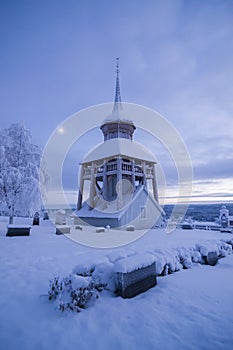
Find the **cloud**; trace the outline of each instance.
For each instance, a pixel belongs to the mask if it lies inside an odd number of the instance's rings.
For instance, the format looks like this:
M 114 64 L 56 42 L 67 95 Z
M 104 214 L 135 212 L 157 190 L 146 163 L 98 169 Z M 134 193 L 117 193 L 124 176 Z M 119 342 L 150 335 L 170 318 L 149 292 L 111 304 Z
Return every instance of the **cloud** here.
M 233 30 L 233 1 L 187 1 L 183 0 L 151 1 L 142 2 L 137 0 L 132 3 L 120 0 L 116 2 L 71 2 L 71 4 L 52 2 L 48 4 L 38 3 L 28 6 L 27 2 L 20 6 L 2 2 L 0 14 L 2 58 L 0 68 L 2 102 L 0 106 L 1 124 L 7 128 L 10 123 L 23 119 L 27 128 L 31 130 L 35 141 L 43 147 L 52 131 L 69 115 L 85 107 L 99 103 L 112 101 L 114 95 L 115 75 L 115 57 L 120 56 L 120 75 L 122 95 L 123 100 L 144 105 L 159 111 L 176 127 L 188 147 L 194 168 L 195 180 L 207 181 L 211 179 L 231 178 L 232 161 L 233 69 L 233 48 L 232 44 Z M 76 186 L 76 167 L 86 150 L 100 141 L 101 133 L 71 150 L 65 161 L 63 179 L 65 187 Z M 176 170 L 167 151 L 148 137 L 138 140 L 146 144 L 153 152 L 164 170 L 168 184 L 175 185 L 177 181 Z

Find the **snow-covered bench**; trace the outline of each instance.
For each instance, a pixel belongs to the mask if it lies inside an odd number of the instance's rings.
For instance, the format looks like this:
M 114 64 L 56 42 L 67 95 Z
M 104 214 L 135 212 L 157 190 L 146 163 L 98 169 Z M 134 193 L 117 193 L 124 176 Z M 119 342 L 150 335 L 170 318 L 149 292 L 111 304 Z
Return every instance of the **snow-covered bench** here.
M 124 298 L 130 298 L 142 293 L 155 286 L 157 282 L 156 277 L 156 270 L 155 257 L 150 254 L 140 254 L 133 256 L 117 261 L 115 265 L 116 278 L 118 287 L 118 294 Z
M 30 225 L 19 225 L 9 224 L 7 227 L 7 231 L 6 236 L 12 237 L 13 236 L 28 236 L 30 235 L 30 231 L 31 227 Z

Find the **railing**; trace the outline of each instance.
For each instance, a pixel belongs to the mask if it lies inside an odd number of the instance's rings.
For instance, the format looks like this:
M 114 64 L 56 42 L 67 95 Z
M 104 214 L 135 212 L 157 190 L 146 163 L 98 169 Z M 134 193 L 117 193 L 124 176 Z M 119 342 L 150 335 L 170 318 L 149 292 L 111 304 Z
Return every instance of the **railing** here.
M 143 174 L 143 170 L 138 166 L 135 166 L 135 173 Z
M 107 172 L 117 170 L 117 163 L 115 162 L 110 162 L 112 163 L 108 163 L 107 166 Z
M 122 162 L 122 170 L 125 171 L 132 171 L 132 164 L 127 162 Z
M 133 171 L 133 166 L 131 162 L 128 162 L 122 161 L 121 166 L 121 170 L 124 172 L 132 173 Z M 108 162 L 106 165 L 106 172 L 109 173 L 109 172 L 113 173 L 117 171 L 117 161 L 111 161 L 113 162 Z M 138 165 L 134 165 L 134 169 L 135 175 L 140 176 L 144 175 L 143 169 Z M 95 167 L 95 175 L 102 175 L 104 171 L 104 165 L 99 165 Z M 91 175 L 91 167 L 89 167 L 84 169 L 84 177 L 90 177 Z M 153 170 L 151 167 L 147 167 L 145 170 L 146 176 L 152 176 L 153 174 Z

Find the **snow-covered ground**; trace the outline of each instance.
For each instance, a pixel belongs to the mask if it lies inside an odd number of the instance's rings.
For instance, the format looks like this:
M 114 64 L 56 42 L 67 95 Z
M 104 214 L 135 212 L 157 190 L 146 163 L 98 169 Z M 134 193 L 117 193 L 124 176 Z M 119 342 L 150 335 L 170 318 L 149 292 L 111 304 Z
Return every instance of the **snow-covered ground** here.
M 214 246 L 222 239 L 232 239 L 232 235 L 209 231 L 198 231 L 178 230 L 167 236 L 162 229 L 152 231 L 127 246 L 113 249 L 95 249 L 78 244 L 63 235 L 55 235 L 55 231 L 48 221 L 42 221 L 40 226 L 33 226 L 29 237 L 5 237 L 7 219 L 0 218 L 0 278 L 1 282 L 0 295 L 0 349 L 7 349 L 81 349 L 177 349 L 232 349 L 233 337 L 232 333 L 233 319 L 232 305 L 233 285 L 231 280 L 233 273 L 233 254 L 227 256 L 214 267 L 192 263 L 192 269 L 178 271 L 174 274 L 158 278 L 157 286 L 132 299 L 123 299 L 105 291 L 100 296 L 96 303 L 80 313 L 64 312 L 58 311 L 55 303 L 47 301 L 48 281 L 56 275 L 67 276 L 77 264 L 97 263 L 106 259 L 112 263 L 122 257 L 131 256 L 137 253 L 157 253 L 160 258 L 163 251 L 163 259 L 168 259 L 174 249 L 178 247 L 188 248 L 197 245 L 205 247 Z M 16 219 L 15 224 L 21 224 L 22 220 Z

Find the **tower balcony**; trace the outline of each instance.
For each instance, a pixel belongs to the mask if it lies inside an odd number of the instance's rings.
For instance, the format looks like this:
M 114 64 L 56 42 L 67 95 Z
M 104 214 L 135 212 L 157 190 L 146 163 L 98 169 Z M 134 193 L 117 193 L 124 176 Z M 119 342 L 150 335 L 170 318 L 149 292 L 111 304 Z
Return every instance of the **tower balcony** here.
M 121 163 L 121 173 L 124 174 L 128 175 L 132 175 L 133 173 L 134 172 L 135 176 L 139 177 L 146 176 L 146 178 L 153 178 L 153 169 L 151 165 L 147 165 L 144 170 L 141 165 L 135 164 L 134 167 L 134 171 L 133 170 L 133 166 L 132 162 L 123 160 Z M 106 175 L 112 175 L 117 173 L 117 160 L 113 160 L 106 163 Z M 96 164 L 94 173 L 96 177 L 102 178 L 105 170 L 103 165 L 100 166 Z M 84 168 L 84 179 L 89 180 L 91 177 L 91 166 L 88 166 Z

